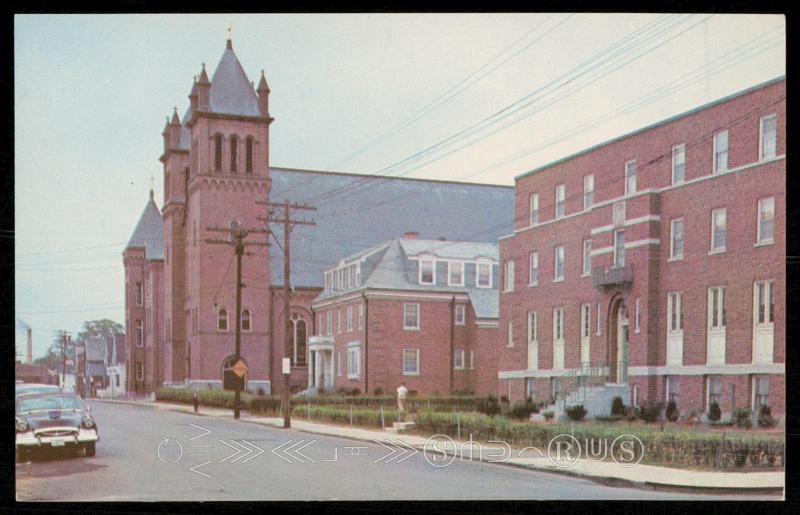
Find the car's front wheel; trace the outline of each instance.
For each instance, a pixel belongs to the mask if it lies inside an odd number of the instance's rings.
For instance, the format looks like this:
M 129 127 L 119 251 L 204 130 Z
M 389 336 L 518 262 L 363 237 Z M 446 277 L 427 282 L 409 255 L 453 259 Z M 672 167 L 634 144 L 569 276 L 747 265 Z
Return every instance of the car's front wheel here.
M 90 442 L 86 444 L 85 443 L 84 448 L 85 456 L 90 457 L 94 457 L 96 453 L 96 443 L 94 442 Z

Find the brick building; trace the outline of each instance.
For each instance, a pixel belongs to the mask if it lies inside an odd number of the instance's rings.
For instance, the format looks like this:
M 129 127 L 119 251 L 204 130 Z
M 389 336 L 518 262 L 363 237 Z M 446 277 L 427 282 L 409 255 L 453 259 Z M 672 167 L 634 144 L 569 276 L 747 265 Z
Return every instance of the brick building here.
M 500 304 L 500 325 L 504 338 L 499 358 L 499 392 L 513 400 L 528 397 L 563 399 L 566 404 L 601 402 L 607 411 L 609 397 L 620 394 L 627 404 L 674 400 L 683 414 L 693 409 L 703 414 L 714 401 L 728 414 L 736 407 L 771 406 L 773 413 L 785 414 L 785 188 L 785 79 L 779 78 L 615 139 L 516 177 L 514 233 L 499 239 L 504 281 Z
M 342 259 L 325 272 L 324 290 L 311 305 L 316 317 L 316 334 L 310 338 L 308 385 L 311 390 L 344 388 L 350 390 L 392 392 L 403 381 L 410 391 L 422 394 L 447 394 L 457 392 L 493 393 L 496 388 L 496 337 L 499 306 L 498 289 L 498 251 L 497 244 L 418 239 L 416 232 L 402 236 Z
M 422 237 L 491 242 L 512 229 L 513 191 L 510 187 L 276 168 L 269 163 L 269 132 L 273 121 L 268 106 L 270 90 L 263 73 L 257 86 L 251 83 L 229 42 L 210 80 L 204 66 L 191 88 L 188 108 L 180 118 L 176 109 L 163 130 L 164 201 L 160 210 L 152 192 L 123 255 L 125 270 L 126 331 L 128 335 L 127 390 L 146 393 L 164 384 L 221 387 L 222 362 L 233 353 L 235 334 L 235 272 L 233 248 L 207 243 L 206 239 L 220 237 L 208 227 L 226 227 L 234 217 L 245 227 L 263 227 L 264 206 L 255 201 L 288 200 L 317 206 L 314 227 L 299 226 L 292 232 L 291 344 L 294 360 L 290 383 L 293 391 L 308 387 L 307 352 L 308 335 L 315 334 L 311 303 L 323 290 L 324 270 L 336 263 L 338 258 L 384 242 L 410 229 L 421 228 Z M 282 251 L 276 244 L 267 249 L 253 246 L 243 258 L 242 325 L 242 357 L 248 363 L 247 388 L 276 392 L 281 388 L 281 361 L 284 351 Z M 278 241 L 283 237 L 281 227 L 273 226 Z M 262 235 L 252 235 L 251 240 L 263 239 Z

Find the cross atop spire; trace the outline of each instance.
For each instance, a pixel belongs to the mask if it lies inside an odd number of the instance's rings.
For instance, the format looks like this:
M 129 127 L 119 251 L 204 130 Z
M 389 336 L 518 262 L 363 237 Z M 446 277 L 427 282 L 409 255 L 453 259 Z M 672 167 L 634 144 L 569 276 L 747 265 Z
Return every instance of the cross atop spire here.
M 227 48 L 233 49 L 232 48 L 232 29 L 230 24 L 228 24 L 227 27 Z

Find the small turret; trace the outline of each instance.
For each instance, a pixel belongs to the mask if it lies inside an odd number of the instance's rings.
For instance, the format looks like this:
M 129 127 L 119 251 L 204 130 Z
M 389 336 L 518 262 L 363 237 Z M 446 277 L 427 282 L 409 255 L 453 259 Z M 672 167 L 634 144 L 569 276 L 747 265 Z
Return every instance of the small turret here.
M 205 67 L 205 63 L 203 63 L 201 73 L 199 79 L 196 84 L 197 85 L 198 103 L 198 111 L 210 111 L 210 90 L 211 84 L 208 78 Z
M 175 149 L 180 148 L 181 126 L 181 122 L 177 113 L 177 107 L 175 107 L 172 118 L 168 126 L 169 138 L 169 148 Z
M 258 95 L 258 99 L 259 111 L 261 115 L 265 117 L 269 116 L 268 103 L 268 99 L 270 90 L 265 77 L 264 71 L 262 69 L 261 73 L 261 77 L 257 91 Z
M 167 116 L 165 126 L 162 132 L 163 139 L 164 145 L 164 154 L 166 154 L 170 147 L 170 121 L 169 116 Z
M 197 80 L 197 76 L 194 76 L 193 85 L 189 96 L 190 102 L 190 118 L 193 113 L 197 111 L 198 105 L 198 93 Z

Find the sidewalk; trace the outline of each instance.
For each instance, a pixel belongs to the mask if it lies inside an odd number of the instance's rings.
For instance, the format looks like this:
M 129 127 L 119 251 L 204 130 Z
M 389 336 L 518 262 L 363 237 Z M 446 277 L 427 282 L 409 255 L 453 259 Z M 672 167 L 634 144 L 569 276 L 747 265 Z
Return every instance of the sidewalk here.
M 641 464 L 626 468 L 612 462 L 581 459 L 569 467 L 558 466 L 546 456 L 540 456 L 532 451 L 527 451 L 532 457 L 520 457 L 519 449 L 490 445 L 485 443 L 462 446 L 463 441 L 455 441 L 460 450 L 449 447 L 437 447 L 457 459 L 465 461 L 477 460 L 550 472 L 563 473 L 609 483 L 627 483 L 636 486 L 743 491 L 773 491 L 785 489 L 785 472 L 722 472 L 691 470 Z M 302 419 L 292 418 L 292 428 L 303 432 L 363 441 L 391 443 L 408 446 L 418 450 L 424 450 L 429 438 L 417 435 L 395 434 L 380 430 L 310 422 Z M 166 403 L 97 399 L 98 402 L 131 404 L 176 412 L 193 413 L 193 407 L 189 405 Z M 278 417 L 251 416 L 243 410 L 240 421 L 278 428 L 283 428 L 283 419 Z M 231 410 L 201 406 L 199 416 L 232 417 Z M 427 448 L 430 454 L 433 450 L 429 442 Z

